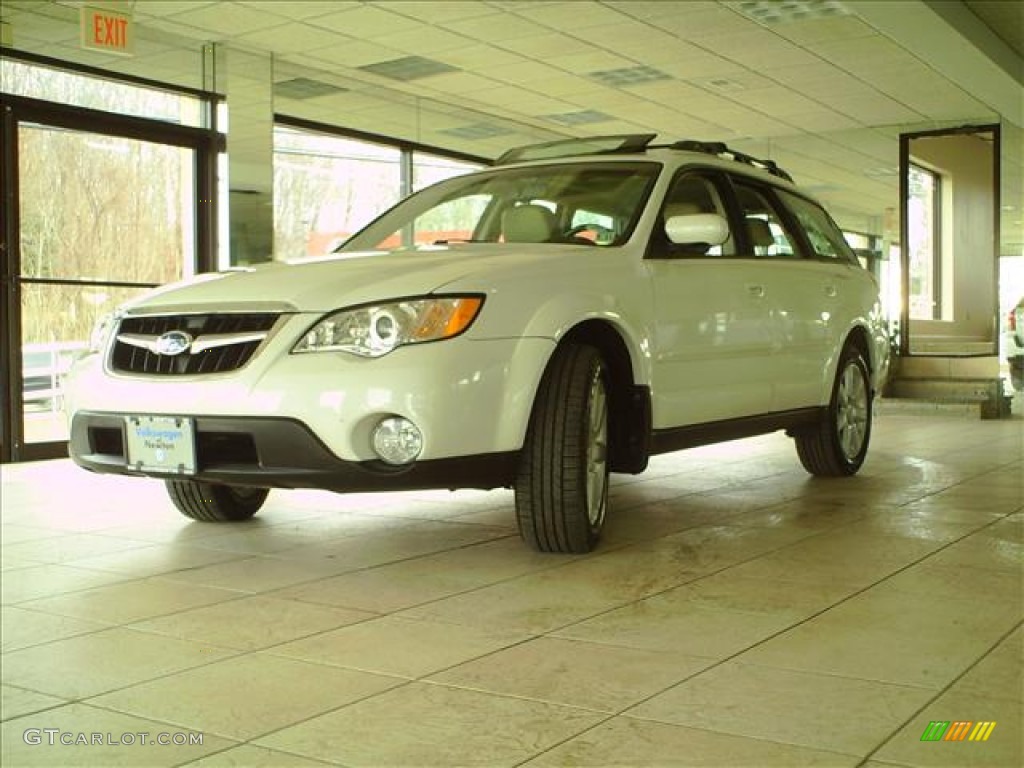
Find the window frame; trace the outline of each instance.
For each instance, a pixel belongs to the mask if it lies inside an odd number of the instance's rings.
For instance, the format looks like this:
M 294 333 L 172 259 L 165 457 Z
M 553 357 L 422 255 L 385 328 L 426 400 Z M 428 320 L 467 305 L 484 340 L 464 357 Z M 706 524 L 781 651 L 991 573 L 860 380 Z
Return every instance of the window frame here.
M 668 184 L 659 205 L 655 226 L 650 235 L 644 258 L 656 260 L 685 260 L 704 259 L 715 260 L 745 258 L 743 248 L 746 243 L 745 233 L 740 225 L 739 206 L 733 185 L 727 173 L 716 167 L 710 166 L 686 165 L 676 170 Z M 700 177 L 711 186 L 725 210 L 725 214 L 734 246 L 734 253 L 717 255 L 702 253 L 686 252 L 684 248 L 676 247 L 675 251 L 664 232 L 663 215 L 671 193 L 675 186 L 685 177 L 690 175 Z

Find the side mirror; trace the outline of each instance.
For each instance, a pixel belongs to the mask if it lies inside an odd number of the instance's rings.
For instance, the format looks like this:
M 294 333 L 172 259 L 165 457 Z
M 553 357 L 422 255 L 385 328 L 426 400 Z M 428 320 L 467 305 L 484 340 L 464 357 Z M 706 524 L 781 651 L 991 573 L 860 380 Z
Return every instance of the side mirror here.
M 710 246 L 721 245 L 727 241 L 730 233 L 727 220 L 718 214 L 707 213 L 703 214 L 688 214 L 669 217 L 665 223 L 665 232 L 671 242 L 677 245 L 701 245 Z

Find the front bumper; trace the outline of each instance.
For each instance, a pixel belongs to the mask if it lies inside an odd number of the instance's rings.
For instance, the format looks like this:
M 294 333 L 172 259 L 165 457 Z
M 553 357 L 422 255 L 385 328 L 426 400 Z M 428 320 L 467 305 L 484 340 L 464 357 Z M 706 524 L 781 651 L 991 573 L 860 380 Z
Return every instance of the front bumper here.
M 106 414 L 118 418 L 129 415 L 162 415 L 206 419 L 273 419 L 298 422 L 335 458 L 359 466 L 378 458 L 372 446 L 372 431 L 382 419 L 398 415 L 415 423 L 425 437 L 420 462 L 518 451 L 522 445 L 538 382 L 554 346 L 551 340 L 534 338 L 474 340 L 466 336 L 447 341 L 403 347 L 380 359 L 367 360 L 340 353 L 288 354 L 297 333 L 280 333 L 241 370 L 211 375 L 167 376 L 126 375 L 108 371 L 97 354 L 75 366 L 69 384 L 68 411 L 73 420 L 79 414 Z M 301 318 L 288 322 L 304 330 L 308 323 Z
M 125 418 L 116 413 L 77 412 L 72 419 L 69 452 L 76 464 L 95 472 L 177 479 L 192 479 L 221 484 L 275 488 L 316 488 L 344 492 L 449 488 L 471 488 L 486 489 L 509 486 L 514 476 L 517 455 L 515 451 L 420 461 L 404 467 L 394 467 L 379 461 L 345 461 L 336 456 L 304 425 L 293 419 L 268 417 L 202 416 L 194 419 L 197 472 L 188 476 L 137 471 L 127 464 L 125 452 Z

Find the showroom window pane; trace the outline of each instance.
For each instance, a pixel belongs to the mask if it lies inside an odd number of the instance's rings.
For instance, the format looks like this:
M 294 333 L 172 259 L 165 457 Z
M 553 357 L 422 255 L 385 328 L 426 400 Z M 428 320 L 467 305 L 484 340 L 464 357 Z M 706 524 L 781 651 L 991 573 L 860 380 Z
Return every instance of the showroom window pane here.
M 940 280 L 941 272 L 941 245 L 940 176 L 933 171 L 911 164 L 909 170 L 908 224 L 909 276 L 909 307 L 910 319 L 938 320 L 942 314 Z
M 63 381 L 74 359 L 85 351 L 94 325 L 99 318 L 112 311 L 120 304 L 142 293 L 146 288 L 98 285 L 43 284 L 25 283 L 21 285 L 22 369 L 23 434 L 25 443 L 62 441 L 68 438 L 63 387 Z
M 401 151 L 397 148 L 277 125 L 274 130 L 274 253 L 277 258 L 284 259 L 323 255 L 330 252 L 351 235 L 401 199 Z
M 0 60 L 0 82 L 5 93 L 120 114 L 141 117 L 194 127 L 204 127 L 205 102 L 194 96 L 80 74 L 5 58 Z M 195 72 L 202 71 L 198 50 L 195 54 Z
M 449 178 L 478 170 L 484 167 L 480 164 L 467 162 L 420 152 L 414 152 L 413 157 L 413 191 L 417 191 L 432 184 Z
M 112 281 L 156 284 L 174 281 L 191 271 L 195 261 L 194 150 L 132 139 L 24 123 L 18 129 L 21 275 L 26 278 Z

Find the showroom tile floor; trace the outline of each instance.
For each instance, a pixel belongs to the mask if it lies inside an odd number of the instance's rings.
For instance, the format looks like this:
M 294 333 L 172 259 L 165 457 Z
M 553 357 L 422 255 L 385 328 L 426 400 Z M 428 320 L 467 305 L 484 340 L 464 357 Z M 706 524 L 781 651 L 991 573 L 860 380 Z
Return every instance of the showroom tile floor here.
M 1024 420 L 981 421 L 966 415 L 881 409 L 871 455 L 859 477 L 833 481 L 813 480 L 800 468 L 789 440 L 780 434 L 657 458 L 643 476 L 616 478 L 604 544 L 586 558 L 530 553 L 516 537 L 509 491 L 340 496 L 316 492 L 276 492 L 254 522 L 227 526 L 192 523 L 174 513 L 158 482 L 89 475 L 65 461 L 3 466 L 2 471 L 2 761 L 5 766 L 668 766 L 1019 766 L 1024 763 L 1022 657 L 1024 653 Z M 921 741 L 930 721 L 996 722 L 988 741 Z

